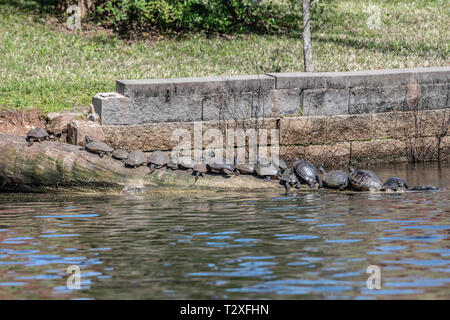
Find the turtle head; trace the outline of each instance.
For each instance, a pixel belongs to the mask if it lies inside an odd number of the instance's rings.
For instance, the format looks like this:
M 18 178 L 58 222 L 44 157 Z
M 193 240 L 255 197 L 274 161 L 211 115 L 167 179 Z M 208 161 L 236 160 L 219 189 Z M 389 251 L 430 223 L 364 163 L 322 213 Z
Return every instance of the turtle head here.
M 322 166 L 319 168 L 319 169 L 322 174 L 326 174 L 326 172 Z
M 90 137 L 86 135 L 85 138 L 86 144 L 93 142 L 93 141 Z
M 355 171 L 354 167 L 350 165 L 348 169 L 350 173 L 356 172 Z
M 237 165 L 238 161 L 237 163 L 238 159 L 237 155 L 235 155 L 234 158 L 234 165 Z

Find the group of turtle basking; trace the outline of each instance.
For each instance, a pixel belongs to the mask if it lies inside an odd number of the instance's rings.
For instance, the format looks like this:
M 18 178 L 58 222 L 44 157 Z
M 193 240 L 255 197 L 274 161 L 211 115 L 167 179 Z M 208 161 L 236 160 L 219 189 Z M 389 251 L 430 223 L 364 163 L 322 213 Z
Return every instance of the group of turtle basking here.
M 341 170 L 337 170 L 326 172 L 321 166 L 319 169 L 323 177 L 321 179 L 314 165 L 309 161 L 298 159 L 294 161 L 290 169 L 280 157 L 277 161 L 258 159 L 256 164 L 238 162 L 237 157 L 232 161 L 216 161 L 215 153 L 211 150 L 209 162 L 203 156 L 198 164 L 189 159 L 181 158 L 177 156 L 170 158 L 167 153 L 158 150 L 151 153 L 148 158 L 142 150 L 135 150 L 129 153 L 125 150 L 112 148 L 105 143 L 91 140 L 87 135 L 84 150 L 98 154 L 100 158 L 106 155 L 124 162 L 125 166 L 135 168 L 144 165 L 149 166 L 151 174 L 156 169 L 165 167 L 172 170 L 182 169 L 192 171 L 195 176 L 194 184 L 200 175 L 204 178 L 207 173 L 217 173 L 229 176 L 243 174 L 260 176 L 266 181 L 273 179 L 278 179 L 288 193 L 292 187 L 299 188 L 303 185 L 307 185 L 311 188 L 328 188 L 342 190 L 378 191 L 427 190 L 439 190 L 439 187 L 429 186 L 418 186 L 410 188 L 404 179 L 397 177 L 393 177 L 383 182 L 375 172 L 368 170 L 357 170 L 350 165 L 348 174 Z M 34 141 L 40 142 L 49 138 L 48 134 L 44 129 L 36 128 L 26 134 L 30 147 Z

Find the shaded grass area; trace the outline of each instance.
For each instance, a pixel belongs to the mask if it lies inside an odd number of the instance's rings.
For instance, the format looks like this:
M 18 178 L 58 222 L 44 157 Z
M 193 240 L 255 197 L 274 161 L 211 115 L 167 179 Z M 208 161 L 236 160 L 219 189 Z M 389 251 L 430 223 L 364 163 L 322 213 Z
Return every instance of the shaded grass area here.
M 255 34 L 207 37 L 200 33 L 168 38 L 128 42 L 102 30 L 82 33 L 64 31 L 47 12 L 34 13 L 33 2 L 17 0 L 13 1 L 0 0 L 0 108 L 8 109 L 39 108 L 45 112 L 62 110 L 90 104 L 92 96 L 99 92 L 114 91 L 116 79 L 160 78 L 248 74 L 272 72 L 290 72 L 303 70 L 302 45 L 301 38 L 291 35 L 261 35 Z M 342 0 L 338 2 L 336 10 L 326 12 L 326 23 L 318 24 L 313 33 L 313 56 L 318 71 L 339 71 L 436 66 L 449 65 L 449 49 L 450 29 L 448 25 L 450 9 L 446 0 L 411 1 L 407 0 L 355 1 Z M 379 29 L 371 29 L 367 26 L 370 4 L 380 8 L 381 24 Z

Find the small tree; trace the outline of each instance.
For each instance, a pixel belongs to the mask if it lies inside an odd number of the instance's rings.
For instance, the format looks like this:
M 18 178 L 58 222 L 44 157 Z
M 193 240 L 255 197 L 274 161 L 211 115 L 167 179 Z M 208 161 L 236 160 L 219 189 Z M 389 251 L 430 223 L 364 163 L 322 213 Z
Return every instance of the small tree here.
M 315 70 L 312 57 L 311 34 L 310 22 L 311 14 L 310 10 L 313 4 L 321 0 L 297 0 L 297 2 L 302 4 L 303 20 L 303 42 L 304 60 L 304 64 L 305 72 L 314 72 Z

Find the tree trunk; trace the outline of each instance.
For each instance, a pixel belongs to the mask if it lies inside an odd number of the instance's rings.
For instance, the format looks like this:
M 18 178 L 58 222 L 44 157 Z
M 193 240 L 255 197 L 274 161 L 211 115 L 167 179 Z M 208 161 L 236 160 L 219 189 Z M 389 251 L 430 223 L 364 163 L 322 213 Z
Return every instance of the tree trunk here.
M 310 25 L 310 14 L 311 0 L 302 0 L 303 16 L 303 44 L 304 58 L 304 62 L 305 72 L 314 72 L 315 70 L 312 58 L 311 36 Z
M 223 189 L 232 190 L 243 190 L 270 189 L 281 192 L 283 188 L 277 180 L 267 183 L 259 178 L 251 176 L 235 176 L 228 178 L 218 175 L 208 175 L 204 178 L 200 178 L 194 185 L 194 177 L 191 172 L 180 170 L 168 172 L 164 169 L 158 170 L 150 174 L 148 166 L 142 166 L 134 169 L 130 168 L 125 168 L 122 162 L 105 156 L 101 159 L 98 155 L 86 151 L 78 146 L 50 141 L 36 142 L 29 148 L 25 137 L 5 134 L 0 134 L 0 191 L 29 192 L 62 191 L 81 192 L 119 192 L 127 187 L 143 188 L 151 192 L 155 191 L 204 189 L 211 190 Z

